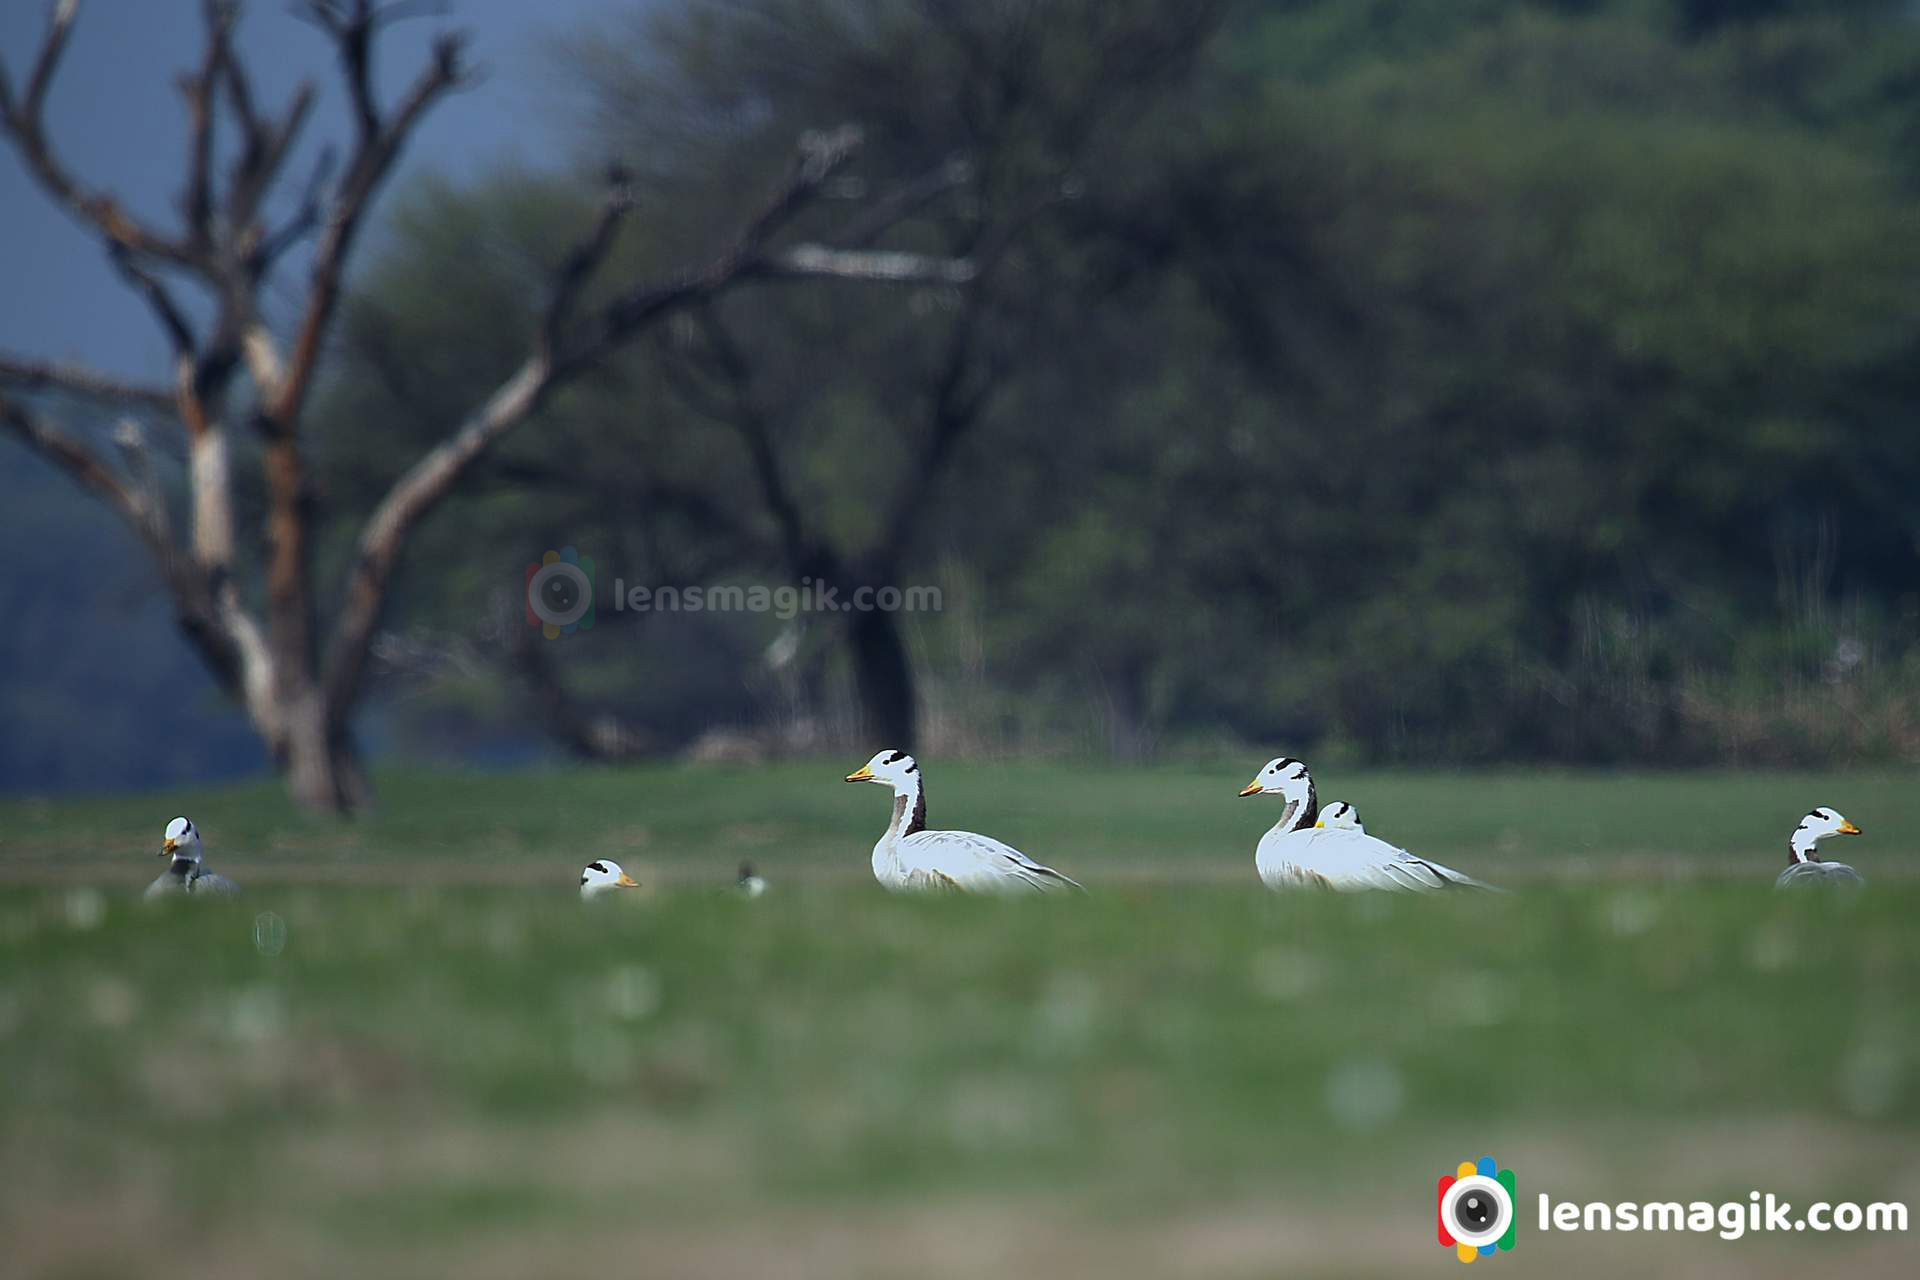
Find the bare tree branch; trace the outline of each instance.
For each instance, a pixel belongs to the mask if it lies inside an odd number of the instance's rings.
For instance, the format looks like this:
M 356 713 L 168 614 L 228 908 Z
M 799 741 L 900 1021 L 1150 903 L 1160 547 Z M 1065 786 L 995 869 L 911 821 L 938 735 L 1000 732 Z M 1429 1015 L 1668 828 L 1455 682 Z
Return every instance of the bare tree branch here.
M 229 54 L 221 59 L 220 66 L 222 85 L 244 139 L 250 141 L 264 135 L 266 127 L 259 116 L 250 78 L 242 61 L 231 54 L 229 45 Z M 228 19 L 228 30 L 237 20 L 238 10 L 236 0 L 208 0 L 213 4 L 222 5 L 233 9 L 233 16 Z
M 48 28 L 42 47 L 32 67 L 25 97 L 26 113 L 36 119 L 62 54 L 78 9 L 78 0 L 57 0 L 50 13 Z
M 837 249 L 817 244 L 800 244 L 771 255 L 756 268 L 758 274 L 782 278 L 836 278 L 907 283 L 963 284 L 972 278 L 975 268 L 970 261 L 902 251 Z
M 587 238 L 574 247 L 559 269 L 542 322 L 538 340 L 542 351 L 550 362 L 555 359 L 562 342 L 564 328 L 571 319 L 578 298 L 613 246 L 620 224 L 634 204 L 630 173 L 617 165 L 607 172 L 607 188 L 597 222 Z
M 230 35 L 238 11 L 232 0 L 204 0 L 203 11 L 208 36 L 199 72 L 181 77 L 178 85 L 187 106 L 189 125 L 188 178 L 180 201 L 188 236 L 198 254 L 206 255 L 213 241 L 213 159 L 216 131 L 216 102 L 225 68 L 231 60 Z
M 914 181 L 902 184 L 873 201 L 865 214 L 842 229 L 836 240 L 840 246 L 848 248 L 866 248 L 882 234 L 948 192 L 965 186 L 973 178 L 974 166 L 966 157 L 956 156 Z
M 860 146 L 859 130 L 850 127 L 805 137 L 791 171 L 733 242 L 703 269 L 675 279 L 631 289 L 605 306 L 582 344 L 570 351 L 553 351 L 548 342 L 536 339 L 534 353 L 447 439 L 418 461 L 392 486 L 363 527 L 345 598 L 327 650 L 326 703 L 330 714 L 343 717 L 357 695 L 392 574 L 412 526 L 443 499 L 487 449 L 531 415 L 554 388 L 612 352 L 675 309 L 716 297 L 755 274 L 778 274 L 766 252 L 766 240 L 811 201 Z M 576 294 L 581 283 L 565 284 L 567 267 L 603 259 L 619 216 L 616 206 L 608 204 L 585 241 L 566 260 L 555 302 Z M 858 278 L 894 279 L 899 277 L 872 273 Z M 808 274 L 839 274 L 822 268 Z
M 24 94 L 16 99 L 4 69 L 0 66 L 0 124 L 12 139 L 30 171 L 49 194 L 79 218 L 95 227 L 107 240 L 126 249 L 185 265 L 194 259 L 186 245 L 148 228 L 125 213 L 111 195 L 86 190 L 56 157 L 41 125 L 41 109 L 65 48 L 78 7 L 78 0 L 58 0 L 52 10 L 47 32 L 32 67 Z
M 0 424 L 34 451 L 61 468 L 80 485 L 102 499 L 123 518 L 159 558 L 171 556 L 163 523 L 155 520 L 154 510 L 138 491 L 82 441 L 55 426 L 51 421 L 9 397 L 0 396 Z
M 422 457 L 390 488 L 362 530 L 342 609 L 327 650 L 326 701 L 331 713 L 344 718 L 364 676 L 367 653 L 385 601 L 388 584 L 409 531 L 436 504 L 491 444 L 530 416 L 552 385 L 553 366 L 537 352 L 446 440 Z
M 334 40 L 346 80 L 359 135 L 364 146 L 380 133 L 380 118 L 372 87 L 371 51 L 375 25 L 370 0 L 309 0 L 293 7 L 293 12 L 318 26 Z
M 947 350 L 934 385 L 928 433 L 914 462 L 896 494 L 884 525 L 886 546 L 896 554 L 906 547 L 917 513 L 955 447 L 977 421 L 992 386 L 990 379 L 981 379 L 973 393 L 966 391 L 982 320 L 983 294 L 978 288 L 971 288 L 948 341 Z
M 172 414 L 176 407 L 173 393 L 162 387 L 124 382 L 89 368 L 0 353 L 0 381 L 30 391 L 54 389 L 89 398 L 117 402 L 159 413 Z
M 309 114 L 316 92 L 312 82 L 304 81 L 297 86 L 279 123 L 271 126 L 257 120 L 246 126 L 242 150 L 233 163 L 228 182 L 227 221 L 230 227 L 245 228 L 254 224 L 266 192 L 281 169 Z M 233 87 L 236 82 L 229 79 L 229 100 L 238 101 L 235 93 L 250 94 L 244 87 L 237 90 Z M 252 108 L 242 110 L 236 106 L 236 112 L 245 119 L 252 116 Z M 237 61 L 229 59 L 228 66 L 238 66 Z
M 153 545 L 170 549 L 174 544 L 165 499 L 144 426 L 137 418 L 129 416 L 118 420 L 112 438 L 125 463 L 133 491 L 140 504 L 149 515 L 153 528 Z
M 177 356 L 191 359 L 197 345 L 191 326 L 170 292 L 157 276 L 140 265 L 124 247 L 116 244 L 110 250 L 110 256 L 116 269 L 141 294 L 169 339 Z
M 242 701 L 271 749 L 285 729 L 269 695 L 271 661 L 258 625 L 240 605 L 230 583 L 216 581 L 174 548 L 159 489 L 142 479 L 137 465 L 132 484 L 83 442 L 8 397 L 0 396 L 0 426 L 57 466 L 120 515 L 147 548 L 168 591 L 183 631 L 203 656 L 216 680 Z M 123 452 L 144 458 L 144 441 L 123 431 L 115 438 Z
M 289 249 L 310 234 L 319 226 L 322 214 L 325 184 L 331 175 L 336 159 L 334 149 L 328 147 L 322 149 L 294 214 L 283 226 L 264 235 L 253 254 L 248 268 L 256 278 L 264 275 L 274 262 Z
M 736 343 L 713 307 L 702 305 L 695 312 L 716 364 L 732 391 L 732 412 L 721 418 L 735 427 L 747 448 L 762 497 L 781 532 L 785 556 L 796 579 L 809 555 L 807 530 L 800 506 L 787 484 L 779 462 L 771 418 L 754 391 L 752 369 L 742 348 Z
M 464 36 L 446 34 L 435 41 L 430 64 L 421 72 L 388 121 L 381 123 L 376 111 L 372 133 L 363 130 L 354 155 L 337 188 L 314 257 L 306 301 L 281 386 L 263 415 L 274 431 L 288 432 L 296 421 L 310 385 L 323 338 L 337 305 L 345 260 L 370 201 L 418 121 L 435 100 L 460 82 Z M 373 9 L 367 0 L 355 0 L 352 19 L 337 38 L 353 84 L 365 73 L 364 35 L 371 30 Z M 337 3 L 316 3 L 309 6 L 327 22 L 343 20 Z
M 768 266 L 764 256 L 765 243 L 820 191 L 830 178 L 850 160 L 863 140 L 857 127 L 849 125 L 828 132 L 803 135 L 796 158 L 785 179 L 730 246 L 701 270 L 665 281 L 640 286 L 616 298 L 603 309 L 596 330 L 580 350 L 564 355 L 559 366 L 564 370 L 587 364 L 617 347 L 664 314 L 699 298 L 719 294 L 745 276 Z

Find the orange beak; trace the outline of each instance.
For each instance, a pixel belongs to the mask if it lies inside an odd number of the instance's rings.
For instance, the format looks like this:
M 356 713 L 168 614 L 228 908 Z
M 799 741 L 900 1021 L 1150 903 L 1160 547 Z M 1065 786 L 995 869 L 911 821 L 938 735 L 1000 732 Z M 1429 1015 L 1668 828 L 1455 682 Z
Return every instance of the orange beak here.
M 1263 789 L 1258 777 L 1251 782 L 1244 788 L 1239 791 L 1238 796 L 1245 797 L 1260 793 Z
M 859 770 L 846 776 L 844 780 L 849 783 L 875 781 L 874 776 L 868 767 L 862 766 Z
M 1838 829 L 1837 833 L 1843 835 L 1857 835 L 1862 834 L 1861 829 L 1856 826 L 1852 822 L 1848 821 L 1843 823 Z
M 636 888 L 640 887 L 639 883 L 631 878 L 624 870 L 615 883 L 615 887 L 628 888 Z

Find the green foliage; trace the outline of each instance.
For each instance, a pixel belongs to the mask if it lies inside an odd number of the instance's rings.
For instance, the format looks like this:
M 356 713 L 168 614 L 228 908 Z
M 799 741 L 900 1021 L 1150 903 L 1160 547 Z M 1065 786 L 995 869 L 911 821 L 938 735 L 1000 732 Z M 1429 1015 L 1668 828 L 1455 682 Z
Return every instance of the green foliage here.
M 741 349 L 802 536 L 785 529 L 695 324 L 559 401 L 505 450 L 413 564 L 432 564 L 406 620 L 446 628 L 473 612 L 475 547 L 505 567 L 565 537 L 638 579 L 790 581 L 823 562 L 948 587 L 947 613 L 910 624 L 924 696 L 948 742 L 1152 753 L 1167 743 L 1239 739 L 1388 760 L 1799 761 L 1910 756 L 1920 748 L 1920 597 L 1915 594 L 1920 223 L 1912 162 L 1920 33 L 1898 7 L 1493 0 L 1438 6 L 1291 3 L 1236 9 L 1192 59 L 1179 55 L 1215 15 L 1154 4 L 974 7 L 770 0 L 662 11 L 636 37 L 580 39 L 564 53 L 589 93 L 593 156 L 628 155 L 649 195 L 625 246 L 628 268 L 663 267 L 711 251 L 804 128 L 858 120 L 871 140 L 858 177 L 873 189 L 967 156 L 967 185 L 898 226 L 886 243 L 957 254 L 1006 243 L 980 287 L 877 299 L 865 289 L 801 288 L 728 300 L 715 315 Z M 513 178 L 471 191 L 418 191 L 356 307 L 354 329 L 402 353 L 400 378 L 355 360 L 337 394 L 365 435 L 343 454 L 341 492 L 394 441 L 426 440 L 499 375 L 538 302 L 527 285 L 586 214 L 567 184 Z M 688 735 L 717 720 L 836 719 L 850 663 L 835 619 L 805 619 L 791 667 L 763 665 L 781 624 L 742 618 L 645 626 L 663 645 L 642 663 L 622 629 L 568 642 L 574 677 L 598 699 Z M 980 411 L 932 468 L 921 464 L 955 387 Z M 827 208 L 799 231 L 826 235 L 844 211 Z

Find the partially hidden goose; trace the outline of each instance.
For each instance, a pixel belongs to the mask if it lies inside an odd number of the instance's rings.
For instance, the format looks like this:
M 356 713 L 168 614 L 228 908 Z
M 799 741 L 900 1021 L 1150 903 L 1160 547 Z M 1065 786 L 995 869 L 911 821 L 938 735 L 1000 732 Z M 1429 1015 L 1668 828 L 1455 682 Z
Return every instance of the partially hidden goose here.
M 145 891 L 145 898 L 157 898 L 180 894 L 231 896 L 239 892 L 236 882 L 205 870 L 199 831 L 188 818 L 182 816 L 172 819 L 166 828 L 159 856 L 170 858 L 169 867 Z
M 1319 812 L 1315 825 L 1319 827 L 1364 832 L 1364 827 L 1355 807 L 1345 801 L 1337 801 L 1322 808 Z
M 922 776 L 915 759 L 895 749 L 877 753 L 866 765 L 845 777 L 848 783 L 872 783 L 893 788 L 894 798 L 891 822 L 872 852 L 872 869 L 877 880 L 890 891 L 941 890 L 976 892 L 1044 891 L 1081 888 L 1077 882 L 1037 862 L 1001 841 L 971 832 L 926 830 L 926 803 Z
M 1818 886 L 1859 888 L 1864 886 L 1865 879 L 1851 867 L 1842 863 L 1823 861 L 1818 856 L 1816 846 L 1821 839 L 1837 835 L 1853 836 L 1861 834 L 1861 830 L 1833 808 L 1814 808 L 1802 819 L 1789 840 L 1790 859 L 1787 868 L 1776 878 L 1776 889 Z
M 587 864 L 582 872 L 580 880 L 580 896 L 583 901 L 591 900 L 614 890 L 640 887 L 617 863 L 606 859 L 598 859 Z
M 750 861 L 743 861 L 740 865 L 736 884 L 738 892 L 743 896 L 749 898 L 758 898 L 766 892 L 767 882 L 757 874 Z
M 1286 803 L 1279 820 L 1258 842 L 1255 865 L 1262 882 L 1272 889 L 1315 887 L 1346 891 L 1373 889 L 1431 891 L 1453 888 L 1495 889 L 1482 882 L 1390 844 L 1354 827 L 1318 826 L 1320 812 L 1314 783 L 1304 763 L 1284 756 L 1270 761 L 1239 794 L 1243 796 L 1280 795 Z

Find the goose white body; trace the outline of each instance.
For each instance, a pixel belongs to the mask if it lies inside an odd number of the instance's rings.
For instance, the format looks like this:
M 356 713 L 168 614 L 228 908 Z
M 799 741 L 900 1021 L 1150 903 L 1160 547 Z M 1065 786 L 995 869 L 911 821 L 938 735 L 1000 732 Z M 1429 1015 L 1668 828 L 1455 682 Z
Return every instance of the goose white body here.
M 234 881 L 205 869 L 199 831 L 186 817 L 175 817 L 166 828 L 160 855 L 170 859 L 169 868 L 145 889 L 143 897 L 153 899 L 179 895 L 234 896 L 240 891 Z
M 969 892 L 1045 891 L 1063 887 L 1080 888 L 1077 883 L 1004 843 L 987 836 L 961 831 L 920 831 L 889 840 L 885 837 L 873 848 L 873 867 L 876 878 L 891 889 L 956 889 Z
M 221 896 L 230 896 L 239 893 L 239 887 L 232 879 L 192 866 L 178 871 L 170 868 L 149 885 L 142 896 L 149 898 L 157 898 L 180 894 L 209 894 Z
M 1262 882 L 1271 889 L 1319 888 L 1340 891 L 1384 890 L 1426 892 L 1465 888 L 1502 892 L 1490 885 L 1365 833 L 1349 805 L 1332 806 L 1334 820 L 1348 825 L 1316 826 L 1320 813 L 1315 787 L 1304 763 L 1283 756 L 1269 762 L 1240 795 L 1276 795 L 1286 802 L 1278 823 L 1263 836 L 1256 849 L 1256 869 Z
M 1852 867 L 1843 863 L 1820 861 L 1793 864 L 1782 871 L 1776 879 L 1775 889 L 1828 887 L 1833 888 L 1864 888 L 1865 878 Z
M 1272 889 L 1317 887 L 1346 891 L 1377 889 L 1427 892 L 1456 887 L 1487 889 L 1489 885 L 1358 830 L 1348 828 L 1312 827 L 1301 830 L 1271 830 L 1258 842 L 1255 865 L 1262 882 Z
M 972 832 L 925 829 L 924 785 L 914 759 L 895 751 L 883 751 L 846 780 L 852 782 L 874 782 L 894 788 L 893 815 L 885 833 L 873 848 L 871 863 L 875 879 L 892 891 L 953 891 L 977 893 L 1039 892 L 1065 888 L 1080 889 L 1076 882 L 1001 841 Z

